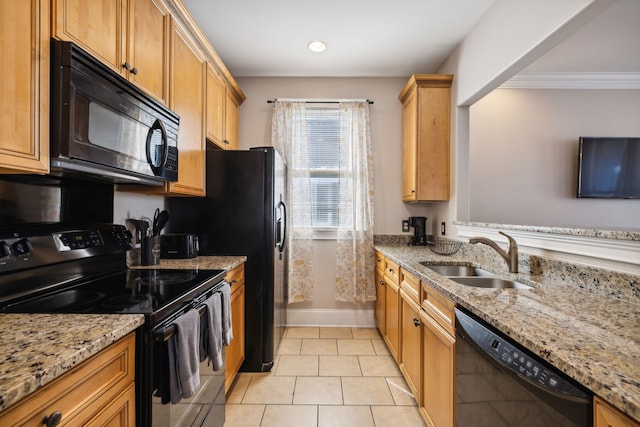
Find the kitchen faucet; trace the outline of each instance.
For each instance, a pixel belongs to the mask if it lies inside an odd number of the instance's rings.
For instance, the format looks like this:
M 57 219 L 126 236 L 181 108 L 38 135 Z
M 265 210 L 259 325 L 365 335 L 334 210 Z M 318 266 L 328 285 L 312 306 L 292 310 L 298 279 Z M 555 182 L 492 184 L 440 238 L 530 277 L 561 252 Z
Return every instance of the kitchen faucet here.
M 506 252 L 501 248 L 499 247 L 497 243 L 492 240 L 483 237 L 479 237 L 471 238 L 469 241 L 471 244 L 482 243 L 489 246 L 495 250 L 507 263 L 509 267 L 509 272 L 514 273 L 518 273 L 518 248 L 515 239 L 508 235 L 500 231 L 499 230 L 499 234 L 505 235 L 509 241 L 509 246 Z

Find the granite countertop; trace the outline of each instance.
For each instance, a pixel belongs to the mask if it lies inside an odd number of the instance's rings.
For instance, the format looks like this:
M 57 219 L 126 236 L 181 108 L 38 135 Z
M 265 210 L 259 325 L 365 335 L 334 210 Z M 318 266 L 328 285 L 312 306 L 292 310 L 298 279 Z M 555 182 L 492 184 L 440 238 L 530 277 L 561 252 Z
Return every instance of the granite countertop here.
M 514 279 L 535 286 L 532 290 L 487 289 L 465 286 L 448 279 L 421 265 L 420 261 L 447 264 L 466 264 L 487 267 L 476 262 L 462 251 L 451 256 L 436 255 L 427 248 L 395 244 L 377 244 L 376 249 L 427 283 L 459 305 L 467 309 L 555 366 L 636 420 L 640 421 L 640 304 L 634 299 L 601 294 L 556 281 L 541 280 L 526 273 L 515 274 L 493 268 L 488 268 L 503 277 Z
M 0 336 L 0 411 L 23 398 L 129 333 L 144 323 L 144 316 L 140 314 L 109 315 L 99 314 L 0 314 L 0 325 L 2 329 Z M 202 256 L 189 259 L 162 259 L 159 265 L 154 266 L 134 267 L 149 269 L 202 269 L 231 270 L 246 261 L 246 256 Z
M 0 337 L 0 411 L 21 399 L 115 342 L 140 326 L 144 323 L 144 316 L 135 314 L 117 315 L 63 314 L 0 314 L 0 323 L 2 330 Z

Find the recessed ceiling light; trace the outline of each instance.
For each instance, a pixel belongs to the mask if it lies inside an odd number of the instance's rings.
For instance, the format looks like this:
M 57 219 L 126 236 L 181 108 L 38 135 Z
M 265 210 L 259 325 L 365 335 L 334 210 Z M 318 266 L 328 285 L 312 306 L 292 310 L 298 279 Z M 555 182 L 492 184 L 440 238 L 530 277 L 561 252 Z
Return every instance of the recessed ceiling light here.
M 314 52 L 318 53 L 322 52 L 326 50 L 326 44 L 320 41 L 313 41 L 308 44 L 308 49 Z

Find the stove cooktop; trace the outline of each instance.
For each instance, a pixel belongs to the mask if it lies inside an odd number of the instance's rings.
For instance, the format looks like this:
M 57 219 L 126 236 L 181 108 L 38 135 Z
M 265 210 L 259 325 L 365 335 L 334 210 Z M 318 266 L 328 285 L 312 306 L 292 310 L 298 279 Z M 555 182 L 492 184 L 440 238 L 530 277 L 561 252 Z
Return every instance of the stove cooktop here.
M 5 302 L 0 311 L 17 313 L 130 313 L 150 315 L 158 313 L 172 305 L 185 303 L 196 296 L 206 291 L 214 284 L 223 279 L 225 270 L 188 270 L 158 269 L 142 270 L 130 269 L 120 272 L 35 295 L 31 295 Z

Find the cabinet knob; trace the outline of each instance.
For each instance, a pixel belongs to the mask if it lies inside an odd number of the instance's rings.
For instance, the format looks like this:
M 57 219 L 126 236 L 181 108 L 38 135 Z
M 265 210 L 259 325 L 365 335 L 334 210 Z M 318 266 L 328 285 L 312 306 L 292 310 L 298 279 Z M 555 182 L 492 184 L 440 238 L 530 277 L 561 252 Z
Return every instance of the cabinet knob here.
M 137 67 L 136 69 L 135 67 L 130 70 L 132 74 L 137 75 L 138 73 Z
M 62 416 L 61 412 L 57 411 L 56 411 L 43 419 L 42 424 L 47 426 L 48 427 L 55 427 L 59 425 L 61 421 L 62 417 Z
M 420 326 L 420 320 L 417 318 L 413 318 L 414 327 L 415 326 L 417 327 Z
M 125 70 L 130 71 L 131 71 L 132 67 L 131 66 L 128 62 L 125 62 L 122 66 Z
M 385 282 L 382 280 L 381 279 L 380 284 L 381 286 L 385 286 Z
M 389 272 L 393 274 L 394 273 L 394 269 L 392 268 L 387 269 L 389 270 Z
M 416 191 L 413 189 L 411 191 L 412 194 L 415 194 Z

